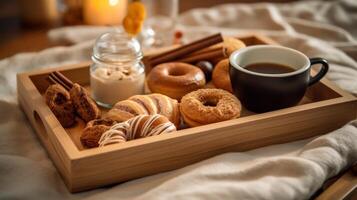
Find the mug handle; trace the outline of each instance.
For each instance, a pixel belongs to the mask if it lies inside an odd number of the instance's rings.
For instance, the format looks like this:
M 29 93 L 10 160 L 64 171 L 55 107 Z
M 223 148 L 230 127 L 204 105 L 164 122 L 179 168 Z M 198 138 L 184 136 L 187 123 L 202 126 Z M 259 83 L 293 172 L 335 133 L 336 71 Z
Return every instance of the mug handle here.
M 316 83 L 325 76 L 329 69 L 329 65 L 327 61 L 328 60 L 326 60 L 322 58 L 310 58 L 310 66 L 317 64 L 322 64 L 322 66 L 320 70 L 314 77 L 310 76 L 309 84 L 308 85 L 310 86 Z

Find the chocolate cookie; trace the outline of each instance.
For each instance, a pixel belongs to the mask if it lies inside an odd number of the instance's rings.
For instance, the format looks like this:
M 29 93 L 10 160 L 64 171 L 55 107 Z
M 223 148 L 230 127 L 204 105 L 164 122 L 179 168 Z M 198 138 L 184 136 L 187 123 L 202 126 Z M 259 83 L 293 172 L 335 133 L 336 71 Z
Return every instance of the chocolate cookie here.
M 69 92 L 65 90 L 62 86 L 58 84 L 54 84 L 49 86 L 46 91 L 45 94 L 46 103 L 59 121 L 63 127 L 68 127 L 72 126 L 75 122 L 75 112 L 74 107 L 71 100 L 70 101 L 70 96 Z

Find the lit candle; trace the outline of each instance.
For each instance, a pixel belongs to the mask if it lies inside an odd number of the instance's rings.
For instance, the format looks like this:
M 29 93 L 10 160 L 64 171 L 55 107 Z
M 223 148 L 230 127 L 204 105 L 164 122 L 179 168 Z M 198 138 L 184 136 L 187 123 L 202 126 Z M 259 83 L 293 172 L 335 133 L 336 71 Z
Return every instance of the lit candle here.
M 122 23 L 122 21 L 126 14 L 127 4 L 127 0 L 84 0 L 83 5 L 83 15 L 84 21 L 86 24 L 93 25 L 118 25 Z

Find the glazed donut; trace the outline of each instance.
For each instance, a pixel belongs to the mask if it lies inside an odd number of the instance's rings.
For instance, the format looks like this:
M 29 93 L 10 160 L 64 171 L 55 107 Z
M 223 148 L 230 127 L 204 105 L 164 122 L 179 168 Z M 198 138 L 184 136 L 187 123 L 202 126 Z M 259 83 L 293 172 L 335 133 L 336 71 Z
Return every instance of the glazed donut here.
M 223 59 L 225 60 L 221 60 L 215 67 L 212 74 L 212 79 L 213 85 L 217 88 L 223 89 L 232 93 L 233 91 L 231 84 L 229 72 L 229 59 Z
M 219 89 L 200 89 L 184 96 L 181 101 L 180 106 L 181 114 L 185 123 L 189 126 L 192 127 L 223 121 L 236 118 L 240 116 L 241 108 L 241 104 L 239 100 L 233 95 L 226 91 Z
M 186 94 L 190 92 L 204 87 L 206 82 L 204 73 L 198 68 L 192 65 L 184 63 L 178 62 L 173 62 L 169 63 L 164 63 L 156 66 L 152 69 L 147 78 L 148 88 L 154 93 L 160 93 L 168 96 L 175 99 L 179 100 Z

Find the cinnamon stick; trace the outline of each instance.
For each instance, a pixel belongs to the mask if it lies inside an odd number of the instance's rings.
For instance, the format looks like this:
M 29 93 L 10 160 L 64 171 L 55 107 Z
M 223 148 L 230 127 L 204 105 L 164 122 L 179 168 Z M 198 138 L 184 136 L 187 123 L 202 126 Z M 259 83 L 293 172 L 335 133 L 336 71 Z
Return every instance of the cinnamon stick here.
M 188 56 L 178 60 L 176 61 L 190 63 L 195 63 L 199 61 L 207 60 L 211 60 L 217 58 L 222 58 L 226 55 L 225 54 L 224 48 L 221 47 L 221 48 L 209 50 L 202 53 L 196 53 L 189 55 Z
M 65 89 L 69 91 L 70 89 L 71 88 L 62 81 L 63 80 L 58 79 L 58 77 L 54 75 L 52 74 L 54 73 L 51 73 L 48 78 L 51 82 L 58 84 L 65 88 Z
M 67 90 L 69 91 L 72 87 L 73 86 L 73 82 L 69 80 L 69 79 L 59 72 L 57 71 L 50 73 L 48 78 L 52 83 L 56 83 L 61 85 L 62 86 Z
M 52 72 L 60 79 L 71 88 L 72 88 L 73 84 L 73 82 L 66 77 L 61 73 L 58 71 L 54 71 L 56 72 Z
M 219 43 L 223 41 L 222 35 L 219 33 L 214 35 L 213 35 L 196 41 L 186 45 L 184 45 L 176 49 L 171 50 L 154 56 L 150 58 L 149 62 L 151 66 L 154 66 L 161 63 L 167 62 L 184 57 L 184 56 L 199 50 L 210 46 Z
M 227 49 L 220 45 L 218 46 L 214 46 L 202 49 L 194 52 L 189 55 L 190 56 L 197 55 L 209 52 L 218 51 L 220 49 L 222 50 L 223 48 L 223 52 L 226 53 L 227 53 Z M 225 54 L 224 56 L 226 56 Z

